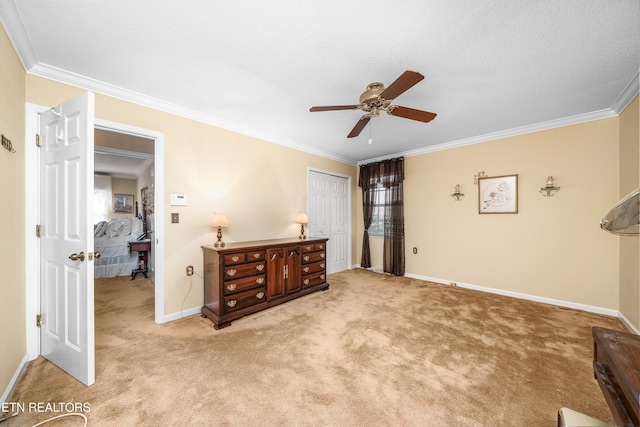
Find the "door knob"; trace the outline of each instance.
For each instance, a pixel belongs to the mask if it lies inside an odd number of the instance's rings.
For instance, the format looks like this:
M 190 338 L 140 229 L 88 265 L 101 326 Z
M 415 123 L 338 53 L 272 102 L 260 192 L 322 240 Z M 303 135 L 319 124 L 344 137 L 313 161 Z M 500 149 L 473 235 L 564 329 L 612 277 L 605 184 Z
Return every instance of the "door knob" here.
M 77 260 L 84 261 L 85 257 L 84 251 L 79 253 L 74 253 L 69 256 L 69 259 L 73 261 L 79 261 Z
M 94 257 L 97 259 L 101 257 L 101 253 L 99 252 L 95 252 Z

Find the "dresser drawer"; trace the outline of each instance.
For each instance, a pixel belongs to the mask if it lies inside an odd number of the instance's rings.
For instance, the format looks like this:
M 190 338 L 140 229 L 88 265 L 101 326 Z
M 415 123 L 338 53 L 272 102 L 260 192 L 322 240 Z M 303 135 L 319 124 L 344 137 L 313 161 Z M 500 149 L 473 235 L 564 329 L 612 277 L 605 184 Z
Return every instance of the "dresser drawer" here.
M 308 253 L 303 255 L 302 260 L 304 265 L 305 264 L 312 263 L 325 260 L 325 256 L 326 256 L 324 252 L 315 252 L 311 253 Z
M 265 273 L 265 261 L 250 263 L 224 267 L 224 277 L 225 281 L 231 279 L 236 279 L 249 276 Z
M 232 265 L 236 264 L 245 263 L 246 261 L 246 255 L 243 251 L 242 253 L 236 253 L 224 255 L 223 260 L 224 258 L 224 265 Z
M 304 276 L 303 277 L 302 289 L 306 288 L 323 283 L 326 281 L 326 273 L 324 272 L 320 272 L 312 274 Z
M 224 282 L 224 294 L 229 295 L 235 293 L 240 292 L 257 287 L 264 286 L 266 282 L 266 274 L 261 275 L 229 280 Z
M 247 262 L 253 262 L 263 260 L 265 259 L 265 251 L 251 251 L 245 252 L 235 253 L 224 255 L 224 263 L 226 266 L 239 264 Z
M 261 303 L 266 301 L 266 287 L 262 287 L 238 293 L 224 297 L 225 312 L 230 312 L 235 311 Z
M 253 251 L 247 252 L 247 260 L 248 262 L 252 262 L 261 260 L 265 260 L 265 251 L 263 250 L 261 251 Z
M 310 264 L 306 264 L 302 269 L 302 271 L 303 275 L 307 275 L 306 274 L 319 272 L 325 270 L 326 265 L 325 261 L 322 261 Z
M 326 248 L 324 243 L 318 243 L 316 244 L 306 244 L 302 246 L 302 252 L 305 253 L 313 252 L 318 251 L 322 251 Z

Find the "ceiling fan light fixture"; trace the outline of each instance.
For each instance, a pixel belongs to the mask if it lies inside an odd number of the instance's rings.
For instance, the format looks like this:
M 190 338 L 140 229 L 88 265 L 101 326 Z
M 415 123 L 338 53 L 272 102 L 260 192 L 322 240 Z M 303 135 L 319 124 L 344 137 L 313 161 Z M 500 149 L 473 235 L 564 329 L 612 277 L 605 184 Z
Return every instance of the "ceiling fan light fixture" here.
M 364 104 L 368 101 L 372 101 L 377 99 L 381 93 L 385 90 L 383 83 L 375 82 L 368 85 L 365 90 L 360 97 L 360 104 Z
M 407 70 L 388 87 L 386 89 L 382 83 L 376 82 L 367 85 L 365 90 L 359 98 L 359 104 L 355 105 L 319 106 L 309 108 L 311 112 L 341 110 L 354 110 L 359 109 L 366 113 L 361 117 L 347 137 L 348 138 L 357 137 L 365 126 L 373 118 L 378 117 L 381 113 L 398 117 L 419 121 L 426 123 L 434 119 L 437 114 L 424 111 L 395 105 L 391 105 L 392 100 L 406 91 L 422 80 L 424 76 L 418 72 Z M 371 137 L 369 143 L 373 143 Z

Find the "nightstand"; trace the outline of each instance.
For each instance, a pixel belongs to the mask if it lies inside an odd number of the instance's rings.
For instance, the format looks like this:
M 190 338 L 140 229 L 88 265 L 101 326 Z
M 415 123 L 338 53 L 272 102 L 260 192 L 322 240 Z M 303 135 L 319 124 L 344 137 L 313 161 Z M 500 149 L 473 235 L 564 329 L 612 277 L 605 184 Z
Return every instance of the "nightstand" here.
M 148 278 L 147 274 L 148 258 L 148 254 L 151 248 L 151 242 L 150 239 L 148 239 L 137 241 L 129 241 L 129 252 L 138 252 L 138 264 L 137 268 L 132 270 L 131 276 L 131 280 L 134 280 L 138 273 L 142 273 L 146 279 Z

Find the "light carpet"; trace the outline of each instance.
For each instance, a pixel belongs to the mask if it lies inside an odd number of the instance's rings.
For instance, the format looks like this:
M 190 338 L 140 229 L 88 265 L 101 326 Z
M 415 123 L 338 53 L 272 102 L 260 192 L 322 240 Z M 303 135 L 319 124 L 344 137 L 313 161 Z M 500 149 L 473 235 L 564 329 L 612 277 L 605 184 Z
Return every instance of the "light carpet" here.
M 28 365 L 10 401 L 14 402 L 86 402 L 90 406 L 88 426 L 430 426 L 555 426 L 557 409 L 564 406 L 609 422 L 611 416 L 593 374 L 591 326 L 625 330 L 616 318 L 465 289 L 356 269 L 328 276 L 331 288 L 235 321 L 230 327 L 216 331 L 209 320 L 196 316 L 161 325 L 154 324 L 153 284 L 148 280 L 102 279 L 95 281 L 96 343 L 96 384 L 86 387 L 41 357 Z M 29 426 L 57 414 L 24 411 L 1 426 Z M 63 418 L 47 426 L 82 426 L 79 418 Z

